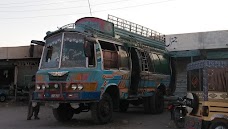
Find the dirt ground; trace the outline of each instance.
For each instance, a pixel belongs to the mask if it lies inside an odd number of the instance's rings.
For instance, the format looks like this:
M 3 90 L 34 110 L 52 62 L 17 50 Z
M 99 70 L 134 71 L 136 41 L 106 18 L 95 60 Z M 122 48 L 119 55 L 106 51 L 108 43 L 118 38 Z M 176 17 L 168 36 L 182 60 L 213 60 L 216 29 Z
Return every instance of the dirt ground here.
M 173 125 L 170 121 L 170 115 L 167 111 L 161 114 L 157 115 L 153 115 L 145 114 L 142 106 L 136 107 L 130 107 L 128 111 L 126 113 L 114 112 L 113 116 L 113 120 L 110 123 L 102 125 L 97 125 L 93 123 L 91 117 L 90 112 L 84 112 L 79 114 L 75 114 L 72 120 L 68 122 L 64 123 L 57 122 L 52 113 L 52 109 L 48 107 L 44 106 L 41 106 L 40 114 L 39 115 L 41 119 L 39 120 L 33 120 L 35 119 L 29 120 L 31 121 L 26 120 L 27 112 L 27 104 L 25 103 L 0 103 L 0 128 L 3 129 L 59 129 L 69 129 L 73 128 L 82 129 L 174 129 Z

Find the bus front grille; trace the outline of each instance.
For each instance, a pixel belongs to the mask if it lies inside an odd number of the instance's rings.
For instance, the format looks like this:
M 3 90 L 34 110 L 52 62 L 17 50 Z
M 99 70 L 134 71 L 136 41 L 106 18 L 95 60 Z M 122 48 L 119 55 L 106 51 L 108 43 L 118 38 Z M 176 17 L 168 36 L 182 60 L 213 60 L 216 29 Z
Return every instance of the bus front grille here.
M 66 81 L 68 76 L 68 74 L 66 74 L 62 76 L 54 76 L 49 74 L 49 80 L 52 81 Z

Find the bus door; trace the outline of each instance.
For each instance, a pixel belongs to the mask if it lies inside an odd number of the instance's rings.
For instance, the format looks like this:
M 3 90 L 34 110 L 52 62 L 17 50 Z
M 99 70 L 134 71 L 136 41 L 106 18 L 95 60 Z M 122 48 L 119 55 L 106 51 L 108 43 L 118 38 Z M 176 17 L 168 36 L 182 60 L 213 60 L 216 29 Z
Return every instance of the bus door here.
M 131 59 L 132 63 L 131 61 L 132 66 L 131 73 L 131 79 L 130 90 L 129 94 L 132 95 L 137 95 L 140 81 L 140 70 L 141 72 L 140 68 L 141 69 L 140 67 L 139 54 L 137 49 L 132 47 L 131 49 L 130 47 L 130 53 Z
M 148 53 L 149 52 L 144 51 L 146 50 L 141 50 L 140 52 L 139 50 L 140 68 L 141 66 L 140 71 L 141 69 L 140 73 L 140 77 L 139 88 L 140 86 L 139 90 L 139 94 L 143 94 L 142 95 L 146 92 L 147 89 L 146 89 L 149 85 L 148 86 L 150 74 L 149 70 L 149 66 L 151 63 L 150 57 Z

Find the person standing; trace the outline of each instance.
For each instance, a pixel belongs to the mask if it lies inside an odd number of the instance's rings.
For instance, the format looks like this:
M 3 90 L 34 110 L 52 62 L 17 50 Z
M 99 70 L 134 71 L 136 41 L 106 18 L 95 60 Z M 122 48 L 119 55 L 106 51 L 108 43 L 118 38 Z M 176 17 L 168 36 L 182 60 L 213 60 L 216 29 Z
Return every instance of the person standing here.
M 28 111 L 27 120 L 31 120 L 31 119 L 34 114 L 34 119 L 39 120 L 40 118 L 38 116 L 40 108 L 40 104 L 38 101 L 36 105 L 33 105 L 32 103 L 33 93 L 35 90 L 35 75 L 33 75 L 32 78 L 32 83 L 29 88 L 29 100 Z

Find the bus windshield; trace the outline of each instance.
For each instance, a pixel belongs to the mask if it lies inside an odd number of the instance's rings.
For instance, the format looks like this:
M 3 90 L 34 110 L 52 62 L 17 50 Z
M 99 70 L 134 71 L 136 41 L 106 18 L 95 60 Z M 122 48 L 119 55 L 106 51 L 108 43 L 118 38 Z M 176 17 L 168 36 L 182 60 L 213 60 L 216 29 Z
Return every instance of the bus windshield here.
M 83 43 L 84 45 L 84 40 L 83 36 L 79 35 L 75 33 L 66 33 L 64 34 L 63 47 L 62 56 L 61 67 L 86 67 L 86 58 L 84 52 Z
M 60 59 L 61 44 L 62 40 L 62 34 L 57 34 L 59 35 L 52 36 L 46 39 L 46 42 L 43 55 L 41 64 L 41 68 L 58 68 Z
M 54 36 L 48 37 L 46 40 L 46 42 L 42 59 L 41 65 L 41 69 L 50 68 L 59 68 L 59 66 L 62 67 L 66 68 L 67 67 L 86 67 L 86 57 L 85 57 L 83 48 L 84 40 L 83 36 L 80 35 L 76 33 L 62 33 Z

